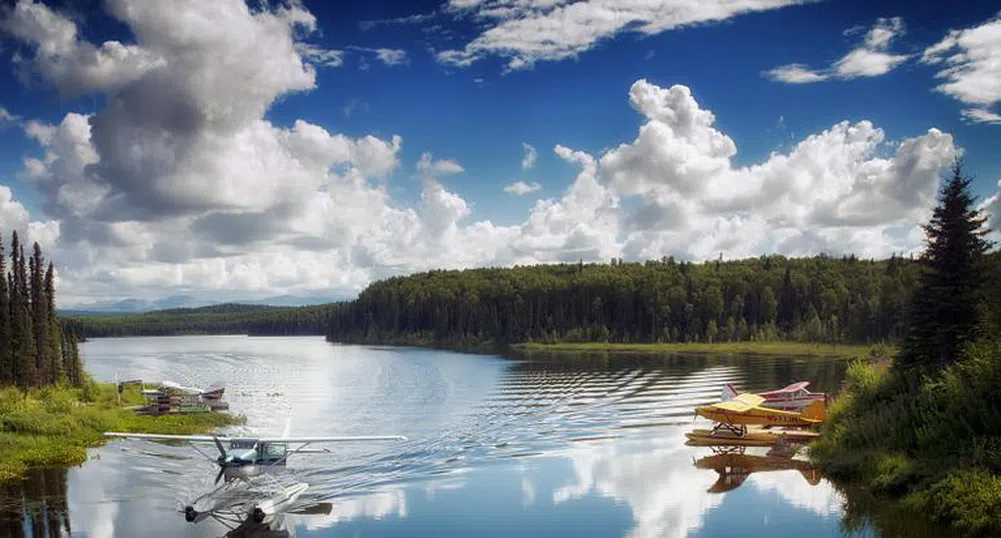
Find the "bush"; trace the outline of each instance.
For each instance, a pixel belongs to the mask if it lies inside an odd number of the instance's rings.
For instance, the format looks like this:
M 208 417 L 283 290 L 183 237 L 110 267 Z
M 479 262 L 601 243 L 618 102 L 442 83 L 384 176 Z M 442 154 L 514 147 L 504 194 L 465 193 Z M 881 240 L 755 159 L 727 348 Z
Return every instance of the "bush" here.
M 811 448 L 812 456 L 832 478 L 849 481 L 871 492 L 901 497 L 913 508 L 952 524 L 969 535 L 1001 535 L 1001 408 L 1001 343 L 985 340 L 967 345 L 960 360 L 945 370 L 921 377 L 882 367 L 877 363 L 855 362 L 849 366 L 842 391 L 831 405 L 821 438 Z

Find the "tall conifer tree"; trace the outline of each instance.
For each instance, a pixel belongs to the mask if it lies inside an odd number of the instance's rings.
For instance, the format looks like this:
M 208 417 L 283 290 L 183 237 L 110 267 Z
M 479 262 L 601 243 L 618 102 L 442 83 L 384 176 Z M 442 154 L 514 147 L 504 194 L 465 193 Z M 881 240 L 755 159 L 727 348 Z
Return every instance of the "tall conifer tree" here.
M 46 319 L 47 341 L 46 357 L 49 362 L 49 369 L 52 381 L 56 383 L 65 381 L 65 371 L 63 367 L 62 358 L 60 347 L 62 340 L 60 332 L 60 328 L 55 306 L 54 266 L 50 261 L 46 271 L 44 281 L 44 294 L 46 305 L 47 321 Z
M 29 297 L 27 264 L 23 246 L 19 244 L 17 266 L 17 277 L 18 297 L 17 312 L 11 314 L 17 316 L 19 326 L 21 330 L 19 347 L 20 355 L 19 361 L 24 375 L 22 383 L 25 387 L 37 386 L 39 382 L 35 354 L 35 343 Z
M 55 379 L 51 370 L 51 362 L 48 356 L 48 348 L 47 341 L 49 332 L 48 327 L 47 301 L 44 289 L 44 262 L 39 244 L 36 241 L 33 245 L 33 252 L 29 262 L 30 274 L 30 305 L 35 349 L 36 373 L 39 384 L 46 385 L 54 383 Z
M 0 386 L 15 383 L 13 360 L 10 343 L 10 310 L 5 253 L 3 247 L 2 236 L 0 236 Z
M 922 257 L 925 267 L 911 302 L 908 317 L 908 332 L 903 343 L 898 366 L 907 369 L 915 367 L 943 367 L 955 361 L 962 346 L 972 335 L 976 325 L 978 312 L 977 306 L 981 300 L 983 255 L 991 245 L 983 238 L 988 232 L 984 225 L 986 219 L 976 207 L 975 200 L 969 189 L 970 179 L 963 174 L 961 163 L 957 160 L 952 169 L 952 175 L 940 191 L 939 202 L 928 225 L 924 226 L 927 245 Z

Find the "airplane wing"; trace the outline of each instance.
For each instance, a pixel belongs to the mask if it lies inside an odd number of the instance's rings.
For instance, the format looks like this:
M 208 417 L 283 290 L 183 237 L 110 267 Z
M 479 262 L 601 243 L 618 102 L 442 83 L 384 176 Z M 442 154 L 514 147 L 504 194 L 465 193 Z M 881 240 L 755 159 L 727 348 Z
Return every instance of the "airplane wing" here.
M 370 441 L 402 441 L 408 439 L 403 436 L 342 436 L 340 437 L 282 437 L 260 438 L 247 437 L 244 439 L 267 443 L 316 443 Z M 194 442 L 214 443 L 216 439 L 224 442 L 232 439 L 227 436 L 208 436 L 186 435 L 156 434 L 132 433 L 105 432 L 103 436 L 122 438 L 152 440 L 172 440 Z
M 754 394 L 748 393 L 743 393 L 729 400 L 713 404 L 711 406 L 722 410 L 743 413 L 762 404 L 765 400 L 764 398 Z
M 811 383 L 808 381 L 802 381 L 795 383 L 791 384 L 775 392 L 780 392 L 784 393 L 789 392 L 795 392 L 801 389 L 805 389 Z
M 389 436 L 351 436 L 329 437 L 285 437 L 259 438 L 258 441 L 268 443 L 277 443 L 281 442 L 288 443 L 320 443 L 335 442 L 378 441 L 404 441 L 408 439 L 404 436 L 393 435 Z
M 112 432 L 105 432 L 103 435 L 107 437 L 112 437 L 132 439 L 157 440 L 174 440 L 192 442 L 197 442 L 214 443 L 214 438 L 210 436 L 178 435 L 161 434 L 126 433 Z M 221 441 L 229 439 L 226 437 L 218 437 Z

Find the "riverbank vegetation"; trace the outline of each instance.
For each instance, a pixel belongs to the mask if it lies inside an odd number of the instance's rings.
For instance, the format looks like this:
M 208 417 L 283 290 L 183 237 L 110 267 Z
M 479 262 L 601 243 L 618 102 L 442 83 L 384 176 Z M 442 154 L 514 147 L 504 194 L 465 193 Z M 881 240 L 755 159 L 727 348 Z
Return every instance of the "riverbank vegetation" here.
M 79 465 L 87 459 L 87 448 L 104 443 L 103 432 L 108 431 L 186 434 L 205 432 L 217 427 L 241 422 L 243 418 L 221 413 L 203 413 L 182 415 L 142 416 L 121 407 L 117 400 L 117 387 L 112 384 L 98 384 L 85 379 L 78 388 L 65 385 L 26 390 L 10 387 L 0 389 L 0 483 L 21 478 L 29 469 L 42 467 Z
M 831 407 L 821 440 L 812 447 L 812 454 L 829 476 L 876 495 L 902 499 L 904 505 L 947 523 L 970 536 L 1001 536 L 1001 335 L 1001 276 L 985 254 L 989 246 L 983 239 L 985 223 L 968 191 L 968 183 L 957 166 L 951 179 L 943 187 L 939 204 L 926 231 L 928 242 L 919 281 L 910 301 L 902 348 L 891 364 L 854 363 L 849 369 L 845 386 Z
M 786 341 L 770 342 L 750 342 L 693 343 L 556 343 L 552 344 L 534 343 L 515 344 L 511 347 L 517 350 L 527 352 L 553 352 L 586 353 L 598 352 L 671 354 L 675 353 L 723 355 L 727 354 L 776 355 L 791 357 L 818 357 L 848 359 L 868 359 L 877 360 L 890 357 L 895 351 L 895 347 L 889 345 L 841 344 L 790 342 Z

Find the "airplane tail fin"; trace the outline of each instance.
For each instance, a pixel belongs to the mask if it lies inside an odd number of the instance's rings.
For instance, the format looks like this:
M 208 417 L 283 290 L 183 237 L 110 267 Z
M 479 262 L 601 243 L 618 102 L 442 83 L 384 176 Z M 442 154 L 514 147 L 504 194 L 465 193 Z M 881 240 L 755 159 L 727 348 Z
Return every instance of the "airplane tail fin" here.
M 721 401 L 727 401 L 737 396 L 740 392 L 730 383 L 726 383 L 722 390 L 721 397 Z
M 817 400 L 809 404 L 802 412 L 801 416 L 805 419 L 823 422 L 826 418 L 826 406 L 823 401 Z

